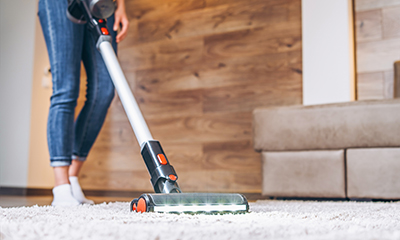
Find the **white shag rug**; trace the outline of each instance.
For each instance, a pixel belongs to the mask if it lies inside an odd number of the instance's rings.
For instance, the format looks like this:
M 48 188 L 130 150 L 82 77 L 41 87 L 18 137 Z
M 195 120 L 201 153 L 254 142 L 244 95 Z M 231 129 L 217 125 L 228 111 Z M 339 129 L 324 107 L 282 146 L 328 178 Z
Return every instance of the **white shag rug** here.
M 123 202 L 106 203 L 95 205 L 86 205 L 70 208 L 57 208 L 49 206 L 41 206 L 10 208 L 0 208 L 0 239 L 22 239 L 26 240 L 41 239 L 55 240 L 60 239 L 108 239 L 154 239 L 158 240 L 181 239 L 236 239 L 240 240 L 255 239 L 374 239 L 400 239 L 400 202 L 385 203 L 359 202 L 324 202 L 302 201 L 258 201 L 250 204 L 251 213 L 238 215 L 187 215 L 144 213 L 133 213 L 129 211 L 129 203 Z

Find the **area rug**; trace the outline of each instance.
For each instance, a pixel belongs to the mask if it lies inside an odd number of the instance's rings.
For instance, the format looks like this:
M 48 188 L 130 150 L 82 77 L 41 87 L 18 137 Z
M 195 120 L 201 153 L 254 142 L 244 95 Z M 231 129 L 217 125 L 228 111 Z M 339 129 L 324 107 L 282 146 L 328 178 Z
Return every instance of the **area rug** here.
M 187 215 L 144 213 L 135 213 L 129 212 L 129 203 L 123 202 L 104 203 L 95 205 L 85 205 L 69 208 L 41 206 L 10 208 L 0 208 L 0 239 L 22 239 L 26 240 L 43 239 L 55 240 L 60 239 L 139 239 L 143 240 L 148 239 L 164 240 L 175 239 L 202 239 L 230 239 L 234 240 L 261 239 L 400 239 L 400 202 L 346 202 L 280 201 L 258 201 L 250 204 L 251 213 L 235 215 Z

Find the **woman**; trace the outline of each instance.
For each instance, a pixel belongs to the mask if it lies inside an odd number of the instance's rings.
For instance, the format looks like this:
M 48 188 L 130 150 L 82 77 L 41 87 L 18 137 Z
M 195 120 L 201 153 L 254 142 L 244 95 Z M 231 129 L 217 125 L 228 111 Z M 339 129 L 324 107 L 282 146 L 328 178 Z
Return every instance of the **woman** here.
M 86 199 L 82 191 L 77 178 L 81 168 L 103 124 L 109 106 L 114 96 L 114 87 L 102 58 L 96 47 L 95 41 L 85 25 L 74 24 L 65 16 L 68 5 L 67 0 L 39 0 L 39 17 L 46 43 L 51 67 L 53 88 L 47 126 L 47 136 L 51 165 L 54 171 L 55 179 L 55 186 L 53 190 L 53 206 L 72 206 L 84 203 L 93 203 L 93 201 Z M 126 36 L 129 23 L 126 14 L 124 0 L 117 0 L 117 8 L 114 14 L 107 21 L 108 28 L 114 30 L 109 32 L 113 39 L 113 47 L 116 52 L 116 43 L 122 41 Z M 81 59 L 87 73 L 87 92 L 85 105 L 74 122 L 74 112 L 79 94 Z M 121 25 L 121 31 L 117 34 L 116 32 Z

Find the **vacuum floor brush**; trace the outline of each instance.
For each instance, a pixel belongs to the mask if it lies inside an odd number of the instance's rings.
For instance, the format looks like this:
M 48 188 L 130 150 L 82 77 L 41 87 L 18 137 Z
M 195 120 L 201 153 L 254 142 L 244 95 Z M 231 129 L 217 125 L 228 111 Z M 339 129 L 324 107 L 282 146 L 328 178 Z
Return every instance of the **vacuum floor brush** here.
M 141 147 L 141 153 L 151 178 L 151 182 L 156 193 L 150 193 L 142 194 L 139 198 L 132 200 L 130 207 L 130 211 L 143 212 L 184 213 L 244 213 L 249 211 L 249 205 L 247 200 L 242 194 L 228 193 L 183 193 L 177 183 L 178 176 L 165 154 L 159 142 L 154 140 L 126 80 L 111 44 L 112 39 L 107 28 L 105 19 L 109 17 L 114 13 L 116 6 L 114 0 L 69 0 L 68 3 L 67 17 L 76 24 L 87 24 L 87 28 L 90 30 L 97 42 L 96 47 L 100 51 L 129 120 L 138 141 Z

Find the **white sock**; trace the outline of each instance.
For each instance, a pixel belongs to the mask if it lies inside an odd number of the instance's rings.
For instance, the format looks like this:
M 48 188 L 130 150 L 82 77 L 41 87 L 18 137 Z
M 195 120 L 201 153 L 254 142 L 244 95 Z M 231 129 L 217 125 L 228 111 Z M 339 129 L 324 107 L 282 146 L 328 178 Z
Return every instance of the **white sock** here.
M 69 184 L 64 184 L 62 185 L 61 185 L 54 187 L 52 191 L 53 193 L 53 201 L 51 205 L 54 206 L 66 206 L 64 207 L 72 206 L 76 206 L 80 204 L 73 196 L 72 194 L 71 185 Z
M 69 179 L 69 180 L 71 184 L 72 191 L 73 197 L 81 203 L 83 203 L 94 204 L 94 202 L 92 200 L 86 199 L 84 194 L 82 190 L 78 181 L 78 177 L 74 176 L 70 176 Z

